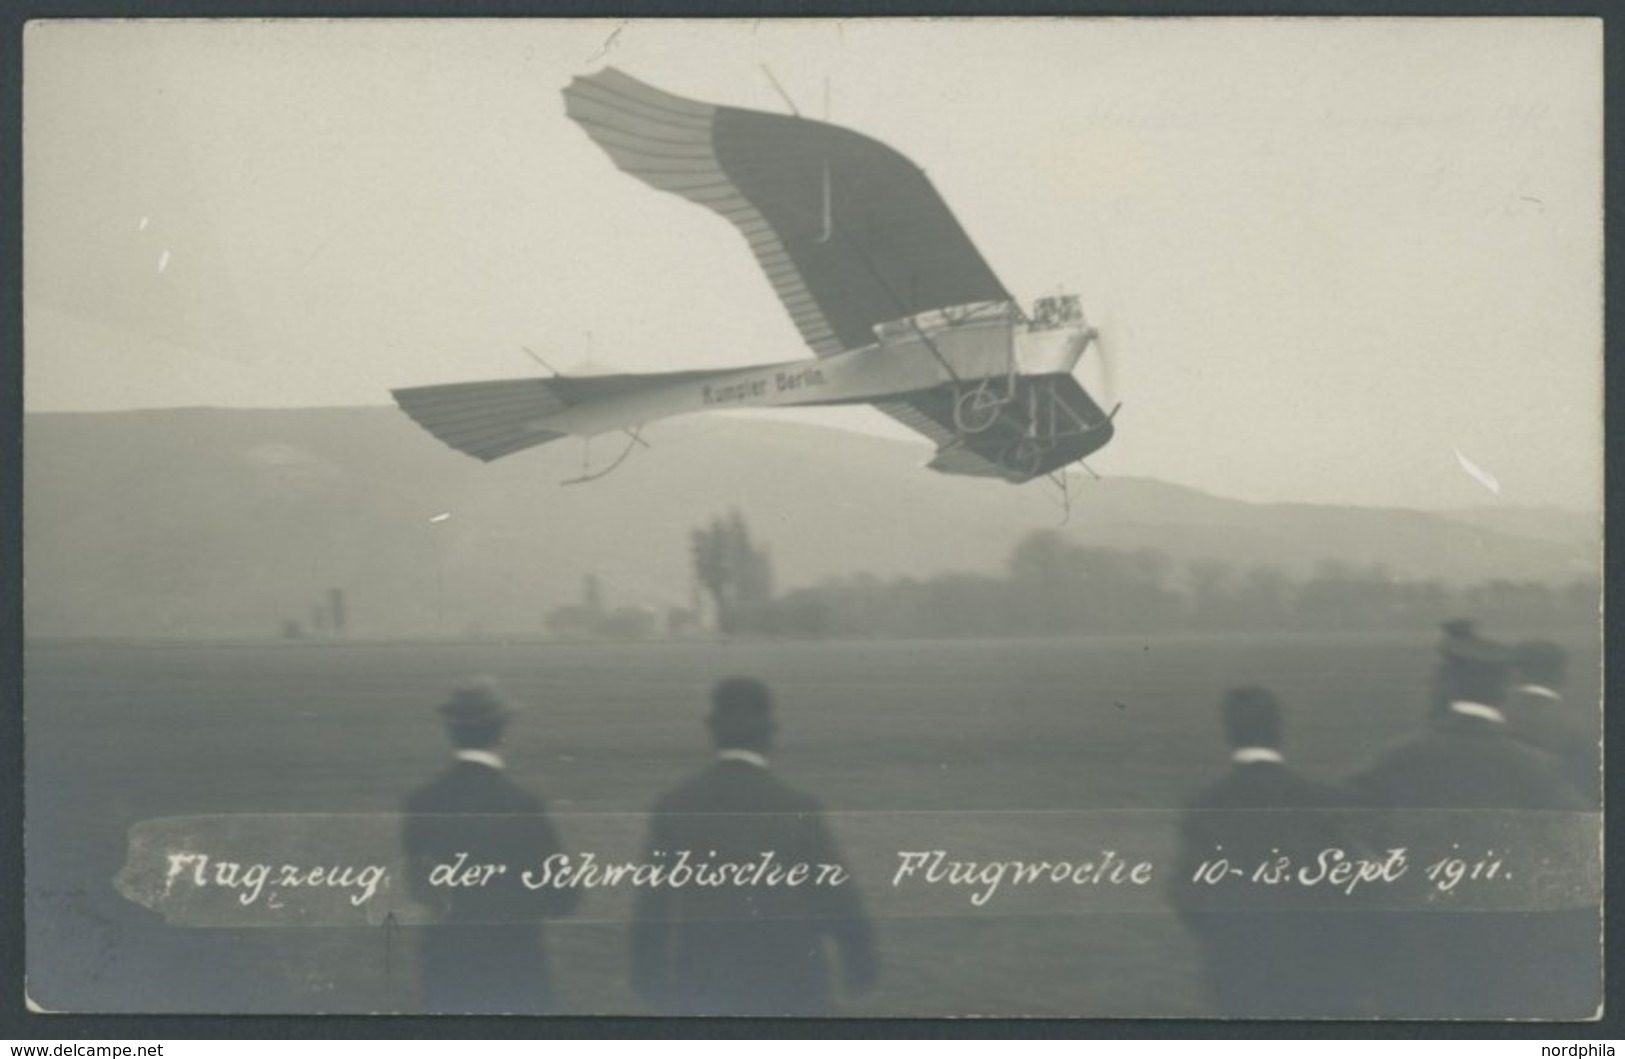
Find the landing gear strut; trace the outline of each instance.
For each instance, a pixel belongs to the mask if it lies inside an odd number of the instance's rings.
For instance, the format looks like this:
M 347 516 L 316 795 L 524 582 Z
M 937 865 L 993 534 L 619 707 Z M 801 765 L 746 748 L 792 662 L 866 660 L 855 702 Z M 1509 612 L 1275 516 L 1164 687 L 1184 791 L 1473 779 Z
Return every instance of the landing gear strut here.
M 998 420 L 1001 410 L 1008 400 L 995 393 L 985 379 L 979 386 L 960 392 L 955 402 L 953 412 L 956 430 L 962 435 L 975 435 L 987 430 Z
M 1027 437 L 1008 446 L 999 455 L 999 464 L 1007 478 L 1016 482 L 1026 481 L 1036 475 L 1043 460 L 1056 446 L 1056 441 L 1049 437 Z

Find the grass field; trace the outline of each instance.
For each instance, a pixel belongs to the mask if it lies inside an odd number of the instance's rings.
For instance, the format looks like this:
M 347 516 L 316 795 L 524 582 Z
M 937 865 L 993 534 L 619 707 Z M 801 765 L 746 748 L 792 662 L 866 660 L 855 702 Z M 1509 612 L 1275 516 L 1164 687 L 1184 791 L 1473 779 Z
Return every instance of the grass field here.
M 641 813 L 666 789 L 705 764 L 704 695 L 717 678 L 743 672 L 766 678 L 780 698 L 781 737 L 774 766 L 837 814 L 836 837 L 849 851 L 908 840 L 912 823 L 955 839 L 966 856 L 1060 854 L 1043 813 L 1006 812 L 989 828 L 989 811 L 1172 808 L 1226 766 L 1213 708 L 1223 688 L 1246 681 L 1272 686 L 1289 704 L 1289 757 L 1308 773 L 1340 778 L 1418 726 L 1432 647 L 1428 638 L 1303 636 L 938 642 L 561 644 L 509 643 L 184 645 L 151 643 L 31 643 L 26 656 L 28 971 L 31 995 L 46 1008 L 75 1011 L 334 1012 L 407 1010 L 414 1004 L 411 947 L 364 928 L 173 928 L 112 890 L 130 824 L 149 817 L 207 813 L 393 813 L 406 792 L 442 768 L 447 752 L 433 709 L 446 688 L 472 673 L 494 673 L 526 708 L 505 749 L 513 774 L 548 798 L 571 845 L 593 847 L 593 813 Z M 1098 912 L 1014 916 L 997 904 L 945 914 L 888 895 L 885 871 L 859 875 L 882 944 L 883 984 L 846 1012 L 877 1015 L 1185 1016 L 1204 1012 L 1191 943 L 1160 900 Z M 639 1013 L 626 979 L 625 907 L 609 900 L 549 929 L 563 1005 L 579 1013 Z M 1574 641 L 1575 702 L 1597 701 L 1597 644 Z M 1134 840 L 1164 856 L 1172 831 L 1160 826 Z

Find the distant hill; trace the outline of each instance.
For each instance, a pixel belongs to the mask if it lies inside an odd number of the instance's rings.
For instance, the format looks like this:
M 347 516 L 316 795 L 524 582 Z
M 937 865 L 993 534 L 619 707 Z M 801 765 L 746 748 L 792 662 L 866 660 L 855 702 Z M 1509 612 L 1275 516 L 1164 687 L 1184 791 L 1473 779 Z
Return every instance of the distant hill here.
M 1444 512 L 1447 517 L 1474 527 L 1509 535 L 1528 537 L 1561 545 L 1592 555 L 1600 566 L 1599 544 L 1603 534 L 1603 523 L 1601 514 L 1590 515 L 1554 507 L 1520 506 L 1486 507 Z
M 608 605 L 687 606 L 692 599 L 687 540 L 692 529 L 736 506 L 771 550 L 781 589 L 864 572 L 886 577 L 1000 571 L 1013 545 L 1035 529 L 1058 528 L 1083 544 L 1160 550 L 1180 561 L 1201 557 L 1307 572 L 1323 559 L 1386 567 L 1396 575 L 1464 583 L 1501 578 L 1558 582 L 1596 575 L 1601 528 L 1566 512 L 1482 511 L 1445 515 L 1403 510 L 1238 502 L 1143 478 L 1078 482 L 1068 523 L 1052 487 L 946 477 L 923 469 L 929 447 L 835 430 L 742 418 L 704 417 L 657 425 L 645 434 L 652 446 L 601 482 L 564 488 L 559 481 L 581 473 L 581 443 L 568 440 L 485 465 L 443 447 L 393 408 L 265 411 L 195 409 L 25 416 L 25 617 L 31 636 L 274 636 L 285 618 L 305 622 L 328 588 L 344 588 L 354 635 L 403 636 L 470 631 L 537 633 L 548 610 L 579 599 L 584 576 L 599 577 Z M 596 460 L 613 459 L 622 442 L 606 436 L 592 446 Z

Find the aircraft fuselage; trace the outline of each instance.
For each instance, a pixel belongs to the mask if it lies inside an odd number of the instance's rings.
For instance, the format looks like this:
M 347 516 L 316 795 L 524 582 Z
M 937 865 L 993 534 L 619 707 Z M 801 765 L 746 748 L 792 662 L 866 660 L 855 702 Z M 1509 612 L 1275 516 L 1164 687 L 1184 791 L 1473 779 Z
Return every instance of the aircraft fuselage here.
M 962 383 L 1007 375 L 1012 371 L 1025 375 L 1070 373 L 1093 335 L 1083 324 L 1034 330 L 1003 315 L 953 323 L 936 319 L 901 321 L 878 328 L 876 344 L 828 357 L 798 360 L 739 368 L 635 376 L 637 384 L 580 401 L 533 424 L 536 429 L 584 436 L 633 427 L 662 418 L 715 410 L 868 403 L 927 389 L 958 379 Z

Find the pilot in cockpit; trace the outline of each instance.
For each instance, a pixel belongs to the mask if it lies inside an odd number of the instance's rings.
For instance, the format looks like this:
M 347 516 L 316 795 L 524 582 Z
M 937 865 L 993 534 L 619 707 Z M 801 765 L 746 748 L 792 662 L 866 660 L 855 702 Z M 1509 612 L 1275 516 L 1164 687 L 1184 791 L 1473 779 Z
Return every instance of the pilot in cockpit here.
M 1048 330 L 1057 328 L 1067 324 L 1082 321 L 1081 303 L 1076 295 L 1057 295 L 1040 298 L 1035 301 L 1031 326 L 1031 330 Z

